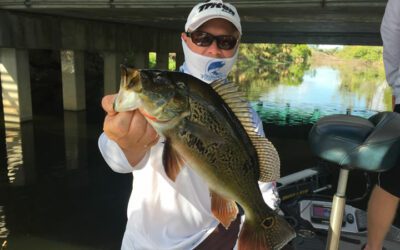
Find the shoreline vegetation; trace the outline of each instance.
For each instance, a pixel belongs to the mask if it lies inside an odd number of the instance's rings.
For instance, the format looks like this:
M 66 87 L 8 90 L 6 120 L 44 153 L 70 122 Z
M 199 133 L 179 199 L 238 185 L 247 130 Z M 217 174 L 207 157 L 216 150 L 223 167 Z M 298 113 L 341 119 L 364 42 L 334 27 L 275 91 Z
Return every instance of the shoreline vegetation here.
M 318 67 L 330 67 L 339 71 L 341 76 L 340 93 L 355 93 L 357 96 L 366 98 L 367 106 L 370 107 L 374 101 L 374 96 L 379 92 L 384 92 L 383 101 L 386 110 L 390 110 L 392 106 L 392 93 L 390 88 L 386 81 L 382 56 L 382 47 L 374 46 L 345 46 L 342 50 L 330 53 L 318 51 L 313 51 L 313 55 L 311 61 L 311 69 L 314 69 Z
M 247 93 L 249 101 L 256 101 L 259 97 L 259 92 L 268 92 L 280 85 L 295 86 L 302 84 L 305 74 L 312 74 L 315 69 L 322 67 L 328 67 L 338 71 L 340 76 L 340 82 L 339 93 L 345 96 L 351 93 L 366 100 L 367 107 L 373 107 L 373 103 L 376 102 L 375 94 L 377 89 L 384 94 L 383 100 L 385 109 L 390 111 L 391 105 L 391 90 L 386 82 L 382 57 L 382 46 L 342 46 L 335 49 L 327 50 L 318 49 L 318 46 L 311 45 L 281 44 L 242 44 L 239 52 L 238 61 L 233 70 L 230 77 L 232 81 L 239 83 L 241 89 Z
M 339 52 L 341 51 L 333 52 L 317 50 L 312 50 L 312 55 L 310 61 L 311 67 L 330 66 L 334 67 L 335 66 L 339 66 L 344 64 L 349 65 L 358 69 L 365 69 L 366 66 L 375 68 L 378 71 L 383 68 L 383 62 L 382 58 L 375 58 L 371 59 L 366 56 L 366 58 L 362 57 L 358 58 L 354 55 L 348 54 L 345 52 Z M 381 52 L 379 56 L 382 56 Z M 346 47 L 343 49 L 346 50 Z

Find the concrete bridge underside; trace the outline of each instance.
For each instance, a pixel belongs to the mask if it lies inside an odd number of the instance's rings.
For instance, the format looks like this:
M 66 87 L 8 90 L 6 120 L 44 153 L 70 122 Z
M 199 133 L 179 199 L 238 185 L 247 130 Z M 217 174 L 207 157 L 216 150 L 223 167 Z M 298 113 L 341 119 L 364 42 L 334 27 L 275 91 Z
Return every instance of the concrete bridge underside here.
M 243 42 L 302 43 L 349 44 L 381 44 L 379 33 L 379 27 L 387 0 L 263 0 L 244 1 L 240 0 L 228 0 L 237 7 L 242 19 L 244 33 Z M 186 18 L 191 7 L 199 1 L 171 0 L 157 0 L 153 1 L 137 0 L 88 0 L 84 1 L 70 0 L 2 0 L 0 4 L 1 9 L 37 14 L 43 14 L 60 17 L 69 17 L 106 22 L 118 23 L 122 25 L 131 24 L 178 32 L 182 31 Z

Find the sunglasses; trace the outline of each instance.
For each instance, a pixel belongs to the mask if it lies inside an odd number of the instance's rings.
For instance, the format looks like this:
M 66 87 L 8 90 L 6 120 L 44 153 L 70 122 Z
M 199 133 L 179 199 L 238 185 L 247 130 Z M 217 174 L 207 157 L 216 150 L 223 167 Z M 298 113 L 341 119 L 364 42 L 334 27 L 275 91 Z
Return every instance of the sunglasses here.
M 216 40 L 217 46 L 219 49 L 226 50 L 230 50 L 234 48 L 238 42 L 238 38 L 234 36 L 229 35 L 225 35 L 215 36 L 203 31 L 194 31 L 192 32 L 186 32 L 186 35 L 191 38 L 192 42 L 198 46 L 203 47 L 207 47 L 211 45 L 214 40 Z

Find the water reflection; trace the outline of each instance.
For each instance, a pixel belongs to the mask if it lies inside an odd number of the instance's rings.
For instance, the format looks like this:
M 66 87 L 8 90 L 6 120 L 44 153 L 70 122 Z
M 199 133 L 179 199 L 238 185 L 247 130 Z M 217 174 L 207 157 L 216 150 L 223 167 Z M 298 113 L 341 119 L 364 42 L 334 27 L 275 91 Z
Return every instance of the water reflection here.
M 67 249 L 71 250 L 108 249 L 119 249 L 122 236 L 126 221 L 125 211 L 130 189 L 131 179 L 129 175 L 119 175 L 112 173 L 100 155 L 97 146 L 97 138 L 101 132 L 103 113 L 94 120 L 92 116 L 89 124 L 87 117 L 94 114 L 89 112 L 71 112 L 65 111 L 63 116 L 52 117 L 48 116 L 36 116 L 32 123 L 21 123 L 12 127 L 8 126 L 3 128 L 8 140 L 7 151 L 7 164 L 12 164 L 3 168 L 19 167 L 11 173 L 12 181 L 8 181 L 9 176 L 2 172 L 5 182 L 0 183 L 0 249 Z M 27 151 L 28 146 L 34 153 L 34 164 L 29 163 Z M 26 140 L 26 133 L 30 133 L 33 139 Z M 1 248 L 2 243 L 7 244 Z
M 86 120 L 86 112 L 80 112 L 64 111 L 64 122 L 65 144 L 66 164 L 66 168 L 70 170 L 74 169 L 83 168 L 87 167 L 87 150 Z
M 20 127 L 18 123 L 9 123 L 9 122 L 5 124 L 6 130 L 6 145 L 7 151 L 6 149 L 7 155 L 7 175 L 9 183 L 14 183 L 18 170 L 22 167 L 23 163 L 22 147 L 21 140 L 20 131 Z
M 6 226 L 6 222 L 4 210 L 3 206 L 0 206 L 0 245 L 1 249 L 5 248 L 7 245 L 7 238 L 9 234 L 9 231 L 7 227 Z
M 5 122 L 6 153 L 7 161 L 8 179 L 10 184 L 14 185 L 23 186 L 27 184 L 35 181 L 36 176 L 34 168 L 35 163 L 34 144 L 34 138 L 33 127 L 32 123 L 28 122 L 23 123 Z
M 312 69 L 305 72 L 300 85 L 270 84 L 266 84 L 263 88 L 259 86 L 256 91 L 252 88 L 246 88 L 247 93 L 253 106 L 260 115 L 264 122 L 282 125 L 289 125 L 310 124 L 314 123 L 320 118 L 327 115 L 336 114 L 344 114 L 349 113 L 364 117 L 369 117 L 377 112 L 388 110 L 388 106 L 385 97 L 388 91 L 387 83 L 381 79 L 376 79 L 373 89 L 364 79 L 359 91 L 342 87 L 348 83 L 343 80 L 343 72 L 338 69 L 326 66 Z M 371 70 L 366 68 L 362 70 Z M 355 76 L 358 73 L 354 72 Z

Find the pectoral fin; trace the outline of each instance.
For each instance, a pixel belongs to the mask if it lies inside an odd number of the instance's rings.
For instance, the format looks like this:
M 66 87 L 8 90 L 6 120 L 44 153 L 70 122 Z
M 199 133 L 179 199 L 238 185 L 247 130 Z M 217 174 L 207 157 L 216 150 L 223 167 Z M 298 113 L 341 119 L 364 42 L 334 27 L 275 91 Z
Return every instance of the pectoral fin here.
M 190 132 L 192 134 L 198 138 L 201 138 L 202 141 L 207 144 L 211 144 L 215 143 L 220 144 L 224 142 L 223 137 L 219 135 L 211 130 L 206 126 L 198 124 L 194 122 L 188 121 L 186 121 L 186 127 Z
M 180 154 L 172 147 L 170 142 L 169 139 L 166 139 L 163 152 L 163 164 L 166 175 L 173 181 L 175 181 L 180 171 L 183 167 L 184 165 L 184 161 Z
M 221 196 L 213 191 L 210 191 L 211 197 L 211 210 L 215 218 L 227 229 L 228 229 L 232 221 L 236 219 L 238 213 L 238 209 L 237 205 L 235 201 L 226 199 Z

